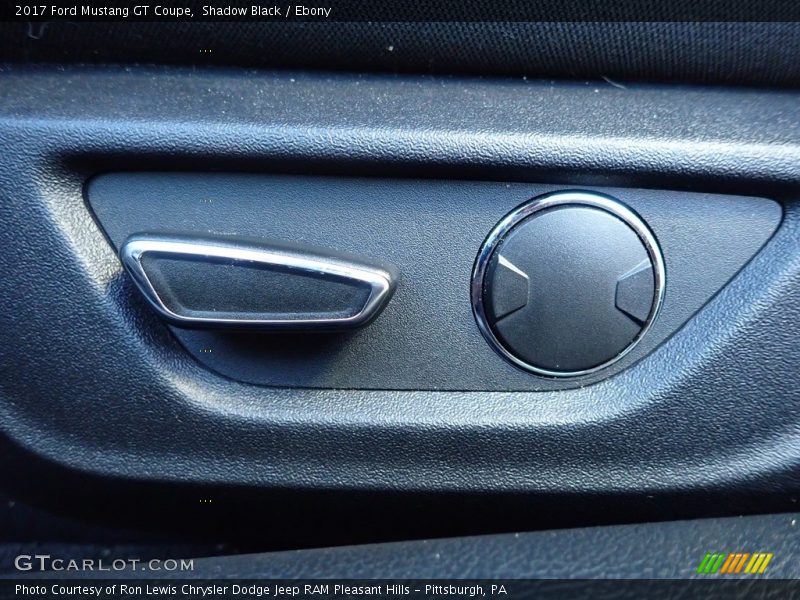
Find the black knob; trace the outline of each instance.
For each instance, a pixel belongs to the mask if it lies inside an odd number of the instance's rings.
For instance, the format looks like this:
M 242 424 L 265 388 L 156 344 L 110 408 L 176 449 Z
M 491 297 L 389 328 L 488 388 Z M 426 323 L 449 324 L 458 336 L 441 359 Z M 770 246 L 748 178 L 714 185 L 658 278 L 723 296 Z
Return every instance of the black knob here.
M 608 366 L 626 354 L 646 332 L 656 315 L 664 291 L 664 265 L 656 240 L 638 216 L 618 201 L 608 196 L 586 192 L 560 192 L 537 198 L 515 210 L 501 221 L 489 236 L 478 257 L 473 276 L 472 297 L 476 318 L 483 334 L 498 352 L 516 365 L 540 375 L 553 376 L 572 376 L 586 374 Z

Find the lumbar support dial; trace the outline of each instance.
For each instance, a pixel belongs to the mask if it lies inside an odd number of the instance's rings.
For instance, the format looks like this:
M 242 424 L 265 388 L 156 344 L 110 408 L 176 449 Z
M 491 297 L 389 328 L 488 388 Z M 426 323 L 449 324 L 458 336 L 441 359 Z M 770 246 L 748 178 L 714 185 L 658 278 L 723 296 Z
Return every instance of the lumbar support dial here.
M 499 223 L 487 238 L 475 264 L 472 283 L 472 301 L 477 322 L 484 336 L 501 355 L 523 369 L 545 376 L 576 376 L 590 373 L 610 365 L 626 354 L 646 333 L 657 313 L 663 296 L 665 279 L 663 260 L 655 238 L 641 218 L 613 197 L 589 192 L 559 192 L 536 198 L 514 210 Z

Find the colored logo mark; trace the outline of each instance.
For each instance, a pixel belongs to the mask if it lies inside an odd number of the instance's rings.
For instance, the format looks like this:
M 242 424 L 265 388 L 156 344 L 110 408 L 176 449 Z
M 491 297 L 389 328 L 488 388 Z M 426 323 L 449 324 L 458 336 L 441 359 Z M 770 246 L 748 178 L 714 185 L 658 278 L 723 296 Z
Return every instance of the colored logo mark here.
M 706 553 L 696 571 L 699 574 L 760 574 L 764 573 L 774 554 L 772 553 Z

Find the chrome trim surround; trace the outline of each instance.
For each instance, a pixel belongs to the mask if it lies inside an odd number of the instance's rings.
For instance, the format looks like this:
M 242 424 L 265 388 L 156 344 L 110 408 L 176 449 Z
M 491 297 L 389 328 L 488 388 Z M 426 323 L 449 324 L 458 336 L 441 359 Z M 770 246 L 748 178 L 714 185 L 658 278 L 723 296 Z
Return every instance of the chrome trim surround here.
M 573 191 L 560 191 L 539 196 L 520 206 L 504 217 L 493 229 L 484 242 L 474 264 L 471 283 L 471 296 L 473 311 L 478 327 L 484 337 L 498 354 L 521 369 L 543 376 L 561 378 L 588 375 L 608 367 L 623 358 L 635 347 L 650 328 L 656 317 L 663 301 L 666 278 L 665 265 L 656 239 L 644 222 L 630 209 L 613 197 L 595 192 Z M 644 245 L 651 261 L 654 278 L 654 300 L 644 325 L 636 337 L 621 353 L 609 360 L 592 368 L 576 371 L 555 371 L 535 366 L 520 359 L 506 349 L 494 333 L 487 318 L 483 295 L 486 270 L 497 246 L 513 228 L 525 219 L 535 214 L 549 209 L 568 205 L 593 207 L 607 211 L 627 224 L 638 236 Z
M 137 234 L 128 239 L 121 248 L 120 255 L 122 263 L 150 304 L 168 321 L 186 327 L 246 328 L 259 329 L 351 329 L 365 325 L 377 315 L 391 296 L 395 288 L 396 274 L 391 268 L 378 267 L 363 263 L 344 255 L 319 253 L 286 244 L 264 245 L 234 238 L 198 238 L 187 236 L 148 234 Z M 192 316 L 176 313 L 166 305 L 150 280 L 142 263 L 145 255 L 155 255 L 166 258 L 232 261 L 243 265 L 269 265 L 303 273 L 335 277 L 355 284 L 369 286 L 370 292 L 364 304 L 355 314 L 344 317 L 297 319 L 254 318 L 250 319 Z

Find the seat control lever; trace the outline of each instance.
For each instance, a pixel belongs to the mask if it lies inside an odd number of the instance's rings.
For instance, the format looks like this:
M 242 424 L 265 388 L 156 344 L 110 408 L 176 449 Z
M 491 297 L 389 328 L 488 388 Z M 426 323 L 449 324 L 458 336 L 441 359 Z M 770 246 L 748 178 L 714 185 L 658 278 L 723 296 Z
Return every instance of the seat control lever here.
M 230 236 L 205 236 L 141 233 L 131 236 L 122 246 L 120 252 L 122 263 L 148 301 L 162 317 L 175 325 L 192 328 L 241 328 L 271 330 L 302 329 L 353 329 L 367 324 L 379 314 L 394 292 L 398 275 L 394 267 L 354 256 L 309 246 Z

